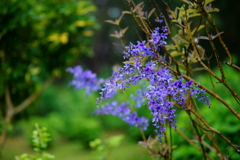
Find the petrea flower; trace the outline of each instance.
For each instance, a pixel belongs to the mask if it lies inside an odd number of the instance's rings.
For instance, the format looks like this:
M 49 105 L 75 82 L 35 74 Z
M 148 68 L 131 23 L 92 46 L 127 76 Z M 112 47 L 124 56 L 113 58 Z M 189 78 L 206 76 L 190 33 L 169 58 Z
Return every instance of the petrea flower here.
M 180 78 L 176 79 L 168 68 L 159 65 L 158 61 L 165 61 L 163 58 L 157 61 L 154 59 L 162 46 L 166 44 L 167 35 L 168 35 L 166 26 L 154 28 L 151 34 L 151 38 L 147 41 L 137 41 L 136 45 L 131 42 L 129 46 L 125 47 L 124 55 L 124 59 L 128 59 L 130 60 L 125 62 L 123 67 L 114 72 L 110 78 L 104 81 L 103 79 L 98 79 L 96 75 L 88 70 L 83 70 L 81 66 L 77 66 L 72 68 L 68 68 L 67 71 L 73 75 L 73 79 L 69 84 L 77 89 L 86 89 L 85 93 L 89 94 L 100 89 L 100 85 L 104 82 L 103 88 L 101 89 L 100 96 L 98 99 L 98 104 L 104 100 L 111 98 L 120 90 L 127 90 L 130 86 L 139 84 L 143 81 L 146 82 L 143 88 L 137 91 L 135 95 L 131 95 L 130 98 L 136 101 L 135 105 L 136 109 L 143 107 L 143 103 L 146 103 L 152 115 L 152 123 L 158 136 L 163 136 L 165 122 L 169 122 L 172 127 L 176 129 L 175 113 L 174 104 L 177 104 L 183 107 L 186 107 L 186 95 L 189 95 L 204 103 L 210 107 L 209 97 L 205 95 L 205 90 L 201 89 L 191 81 L 185 82 L 181 75 Z M 144 130 L 146 130 L 148 126 L 148 119 L 144 117 L 139 117 L 137 113 L 130 109 L 129 103 L 118 104 L 115 100 L 111 103 L 107 103 L 99 108 L 94 113 L 99 114 L 113 115 L 117 116 L 132 126 L 140 127 Z M 162 23 L 162 19 L 158 19 L 157 22 Z
M 167 37 L 168 33 L 164 33 L 160 32 L 160 28 L 158 27 L 153 30 L 155 31 L 153 31 L 151 36 L 153 36 L 151 37 L 153 38 L 148 41 L 151 42 L 153 44 L 154 48 L 159 50 L 160 48 L 161 47 L 166 44 L 167 44 L 165 40 L 167 39 Z M 166 27 L 162 27 L 162 31 L 166 31 Z
M 135 94 L 131 94 L 130 97 L 132 99 L 135 101 L 135 106 L 138 108 L 142 107 L 143 103 L 146 101 L 145 98 L 145 92 L 146 88 L 144 87 L 142 88 L 137 90 Z
M 124 58 L 129 58 L 129 61 L 125 62 L 124 67 L 119 69 L 113 73 L 112 77 L 105 83 L 104 87 L 100 93 L 102 95 L 98 98 L 99 103 L 104 99 L 111 97 L 119 90 L 124 90 L 128 88 L 132 85 L 137 85 L 143 80 L 148 82 L 147 87 L 137 91 L 137 96 L 131 95 L 131 98 L 137 101 L 136 106 L 137 108 L 141 107 L 143 102 L 147 99 L 148 108 L 153 116 L 152 121 L 153 125 L 158 136 L 163 136 L 164 124 L 168 121 L 173 128 L 176 128 L 175 116 L 176 117 L 174 106 L 175 103 L 183 107 L 186 107 L 186 95 L 189 95 L 205 103 L 209 106 L 210 104 L 208 96 L 205 96 L 205 91 L 201 89 L 191 81 L 185 82 L 182 77 L 176 79 L 168 68 L 161 66 L 155 61 L 152 60 L 158 55 L 154 52 L 158 52 L 162 46 L 166 44 L 167 35 L 168 35 L 166 26 L 162 26 L 161 28 L 158 27 L 154 29 L 151 35 L 151 39 L 147 41 L 138 41 L 136 45 L 131 42 L 129 46 L 125 47 Z M 119 105 L 115 102 L 101 107 L 97 112 L 99 114 L 110 114 L 118 116 L 131 125 L 140 126 L 145 129 L 147 125 L 147 120 L 144 118 L 139 118 L 136 112 L 132 113 L 127 103 Z M 150 58 L 141 59 L 144 57 L 150 55 Z M 156 22 L 162 23 L 161 19 Z M 160 60 L 164 62 L 164 59 Z
M 123 103 L 119 105 L 116 100 L 111 103 L 107 103 L 103 106 L 102 107 L 97 109 L 94 113 L 98 115 L 100 114 L 111 115 L 117 116 L 127 123 L 131 126 L 140 127 L 144 130 L 146 130 L 148 126 L 148 119 L 144 117 L 138 117 L 137 113 L 136 112 L 132 112 L 130 108 L 128 103 Z
M 73 79 L 69 84 L 70 86 L 74 86 L 76 90 L 77 89 L 85 89 L 85 91 L 86 95 L 90 95 L 91 93 L 100 89 L 101 88 L 101 84 L 105 81 L 102 79 L 98 79 L 95 73 L 93 73 L 89 70 L 86 70 L 84 71 L 81 66 L 77 66 L 73 67 L 67 68 L 67 71 L 71 73 L 73 75 Z

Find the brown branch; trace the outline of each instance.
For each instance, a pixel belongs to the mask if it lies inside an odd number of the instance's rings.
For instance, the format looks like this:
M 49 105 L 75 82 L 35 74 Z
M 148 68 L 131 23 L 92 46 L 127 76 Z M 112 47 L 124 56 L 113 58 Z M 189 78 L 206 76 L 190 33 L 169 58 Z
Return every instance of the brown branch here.
M 41 87 L 40 89 L 36 91 L 26 99 L 20 104 L 17 106 L 16 107 L 14 111 L 14 114 L 16 114 L 20 112 L 30 105 L 46 88 L 51 84 L 54 79 L 53 77 L 50 77 Z
M 191 145 L 198 150 L 201 151 L 201 148 L 194 144 L 186 135 L 181 132 L 182 131 L 177 130 L 177 134 L 178 133 Z M 213 160 L 213 159 L 207 152 L 206 155 L 209 159 Z
M 232 64 L 229 62 L 223 62 L 229 66 L 234 68 L 238 70 L 239 71 L 240 71 L 240 67 L 239 67 L 236 65 Z
M 168 50 L 167 50 L 165 46 L 163 46 L 164 51 L 165 51 L 174 63 L 175 63 L 177 72 L 180 74 L 179 66 L 178 63 Z
M 208 13 L 206 11 L 204 7 L 204 3 L 203 3 L 199 0 L 194 0 L 194 1 L 198 6 L 201 12 L 201 14 L 202 16 L 207 18 L 207 22 L 208 21 L 210 25 L 212 25 L 217 34 L 218 34 L 219 34 L 218 39 L 219 39 L 220 42 L 228 56 L 230 61 L 230 64 L 232 64 L 232 58 L 231 53 L 230 53 L 228 48 L 224 42 L 221 36 L 219 33 L 219 31 L 214 21 L 210 18 Z
M 210 135 L 206 132 L 204 132 L 204 133 L 213 144 L 213 145 L 215 148 L 216 153 L 217 155 L 220 159 L 224 159 L 224 156 L 219 147 L 218 144 L 215 143 L 212 136 L 210 138 Z
M 190 109 L 186 109 L 189 111 L 193 113 L 206 127 L 211 131 L 217 134 L 223 139 L 230 145 L 234 148 L 237 153 L 240 154 L 240 152 L 239 148 L 235 147 L 237 146 L 235 145 L 228 139 L 218 131 L 210 126 L 204 119 L 193 110 L 189 108 Z
M 209 89 L 202 85 L 198 83 L 198 82 L 191 78 L 185 75 L 182 75 L 184 79 L 190 81 L 190 80 L 195 84 L 199 86 L 199 87 L 203 89 L 208 93 L 213 96 L 219 101 L 227 107 L 239 120 L 240 118 L 240 114 L 238 114 L 238 112 L 233 108 L 225 101 L 218 95 Z M 159 62 L 163 65 L 169 69 L 175 74 L 180 76 L 180 74 L 170 66 L 162 62 Z
M 7 123 L 11 123 L 12 118 L 14 114 L 14 105 L 12 103 L 11 97 L 8 85 L 6 85 L 5 90 L 6 90 L 5 94 L 6 106 L 6 113 L 5 122 Z
M 226 81 L 224 73 L 221 62 L 220 61 L 219 53 L 218 52 L 215 45 L 214 45 L 212 37 L 210 34 L 205 20 L 203 19 L 204 24 L 206 32 L 208 36 L 209 40 L 209 42 L 213 50 L 213 52 L 215 56 L 217 63 L 218 66 L 220 70 L 222 76 L 221 81 L 224 82 Z M 203 15 L 202 18 L 204 18 Z
M 204 148 L 200 134 L 196 125 L 196 123 L 192 118 L 190 113 L 189 116 L 193 124 L 193 126 L 196 132 L 198 138 L 198 142 L 199 142 L 201 149 L 202 154 L 203 152 L 204 160 L 208 159 L 206 157 L 206 153 Z
M 235 99 L 238 104 L 240 104 L 239 99 L 240 101 L 240 97 L 237 93 L 237 92 L 234 91 L 226 82 L 227 81 L 223 81 L 212 72 L 212 70 L 207 67 L 201 60 L 202 59 L 197 58 L 196 60 L 203 66 L 206 71 L 210 73 L 213 77 L 219 81 L 219 83 L 223 84 L 231 93 Z

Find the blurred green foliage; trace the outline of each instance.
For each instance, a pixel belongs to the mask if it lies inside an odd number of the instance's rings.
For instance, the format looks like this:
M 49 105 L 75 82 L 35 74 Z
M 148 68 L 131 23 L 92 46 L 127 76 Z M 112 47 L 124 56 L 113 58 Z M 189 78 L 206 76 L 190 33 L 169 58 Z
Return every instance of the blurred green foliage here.
M 17 104 L 24 100 L 30 93 L 39 88 L 46 79 L 51 76 L 56 76 L 58 77 L 65 73 L 65 69 L 76 61 L 78 57 L 93 56 L 92 45 L 92 37 L 94 33 L 93 30 L 98 28 L 95 17 L 90 13 L 96 10 L 96 8 L 91 1 L 81 1 L 63 0 L 59 1 L 49 0 L 2 0 L 0 4 L 0 52 L 1 65 L 0 72 L 1 81 L 0 97 L 5 93 L 4 86 L 7 83 L 10 88 L 12 99 L 14 99 L 14 104 Z
M 32 133 L 32 142 L 31 140 L 33 147 L 34 145 L 34 151 L 38 154 L 32 155 L 30 155 L 26 153 L 23 154 L 18 157 L 16 155 L 16 160 L 43 160 L 52 159 L 56 158 L 52 155 L 46 152 L 45 151 L 48 146 L 48 145 L 51 140 L 50 135 L 46 127 L 39 127 L 38 124 L 35 124 L 35 129 Z
M 239 120 L 234 116 L 233 116 L 229 109 L 219 102 L 216 98 L 210 97 L 211 108 L 209 108 L 201 103 L 202 102 L 197 102 L 201 116 L 214 128 L 219 131 L 233 142 L 240 142 L 240 139 L 237 133 L 240 133 L 240 129 Z M 178 160 L 183 159 L 203 159 L 202 154 L 198 150 L 191 146 L 181 136 L 175 132 L 173 132 L 173 138 L 174 144 L 181 144 L 174 149 L 173 155 L 174 159 Z M 215 88 L 216 93 L 221 97 L 234 108 L 239 106 L 231 94 L 222 84 L 218 83 L 213 79 L 213 84 L 210 80 L 208 74 L 199 74 L 196 79 L 198 82 L 211 89 Z M 176 119 L 177 121 L 178 130 L 180 130 L 190 138 L 190 139 L 194 138 L 191 133 L 190 127 L 192 124 L 190 120 L 188 115 L 183 111 L 178 112 Z M 225 75 L 228 81 L 230 86 L 234 88 L 237 93 L 240 93 L 240 88 L 239 84 L 240 79 L 238 75 L 238 71 L 226 65 L 224 68 Z M 216 134 L 214 139 L 218 142 L 219 146 L 225 155 L 230 155 L 231 159 L 238 159 L 239 155 L 230 147 L 228 149 L 228 144 L 220 139 Z M 212 155 L 213 153 L 209 150 L 209 154 L 213 157 L 217 158 L 217 155 Z M 213 73 L 220 74 L 220 73 L 216 68 Z M 237 75 L 234 77 L 233 79 L 233 75 Z
M 94 140 L 89 143 L 90 147 L 95 151 L 93 153 L 96 155 L 97 159 L 102 160 L 106 160 L 113 149 L 117 148 L 120 144 L 124 137 L 123 135 L 116 135 L 118 136 L 113 136 L 109 138 L 104 140 L 103 142 L 103 140 L 98 138 Z
M 42 95 L 36 104 L 35 111 L 29 119 L 28 121 L 21 121 L 16 128 L 21 128 L 22 132 L 26 132 L 31 131 L 35 123 L 39 123 L 40 125 L 48 127 L 50 132 L 56 140 L 59 136 L 63 136 L 71 140 L 82 142 L 87 147 L 89 142 L 101 137 L 103 133 L 117 131 L 121 133 L 125 133 L 126 138 L 134 140 L 134 143 L 142 139 L 138 128 L 130 127 L 123 121 L 116 117 L 103 115 L 99 117 L 92 115 L 92 111 L 96 109 L 96 102 L 97 94 L 91 96 L 87 98 L 84 93 L 84 91 L 74 91 L 70 88 L 63 88 L 55 86 L 51 86 Z M 238 124 L 238 119 L 231 116 L 231 112 L 224 106 L 219 103 L 215 98 L 211 98 L 211 109 L 201 103 L 197 103 L 201 114 L 214 128 L 218 130 L 231 140 L 235 142 L 239 142 L 239 138 L 236 133 L 240 132 L 240 128 Z M 173 136 L 173 143 L 181 145 L 175 147 L 173 153 L 174 159 L 202 159 L 202 154 L 196 149 L 187 143 L 179 134 L 172 130 Z M 176 116 L 178 129 L 191 138 L 191 134 L 192 130 L 188 130 L 192 124 L 187 114 L 183 111 L 178 111 L 177 118 Z M 234 107 L 237 106 L 236 103 L 229 92 L 220 84 L 213 81 L 215 85 L 218 94 Z M 227 66 L 224 69 L 226 74 L 226 78 L 230 80 L 230 85 L 235 88 L 237 92 L 240 92 L 240 88 L 237 83 L 240 80 L 231 78 L 232 76 L 237 74 L 237 71 Z M 119 95 L 115 98 L 120 101 L 124 101 L 133 93 L 138 89 L 138 85 L 126 90 L 124 95 L 126 96 Z M 207 74 L 199 74 L 196 80 L 210 88 L 212 87 Z M 225 142 L 219 141 L 219 146 L 226 151 L 225 154 L 231 154 L 231 158 L 235 159 L 239 156 L 232 150 L 228 150 Z M 139 115 L 151 118 L 151 115 L 144 110 L 148 106 L 143 106 L 143 110 L 139 110 Z M 150 121 L 150 128 L 145 132 L 146 136 L 156 136 L 151 132 L 153 129 Z M 133 101 L 129 102 L 134 105 Z M 217 70 L 214 70 L 217 75 Z
M 103 129 L 101 123 L 97 117 L 92 115 L 92 111 L 96 108 L 96 95 L 91 96 L 87 98 L 86 97 L 83 91 L 74 91 L 69 88 L 57 88 L 56 86 L 52 86 L 48 88 L 36 102 L 35 110 L 32 112 L 31 117 L 27 120 L 23 120 L 19 123 L 17 123 L 17 128 L 21 128 L 19 133 L 24 132 L 29 137 L 29 131 L 33 127 L 35 123 L 39 123 L 39 125 L 46 126 L 54 137 L 57 138 L 63 136 L 70 140 L 76 140 L 82 143 L 85 147 L 89 147 L 88 142 L 101 136 Z

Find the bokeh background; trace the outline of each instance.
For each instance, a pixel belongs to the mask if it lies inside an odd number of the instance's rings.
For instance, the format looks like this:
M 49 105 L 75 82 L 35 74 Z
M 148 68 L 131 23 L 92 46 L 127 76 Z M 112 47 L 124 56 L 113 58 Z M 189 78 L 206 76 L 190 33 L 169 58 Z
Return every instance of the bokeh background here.
M 72 77 L 66 72 L 66 68 L 78 65 L 97 73 L 98 77 L 105 78 L 110 76 L 114 65 L 122 65 L 122 48 L 119 40 L 110 36 L 118 27 L 103 21 L 108 20 L 116 20 L 124 10 L 129 10 L 125 0 L 58 0 L 0 0 L 0 58 L 1 62 L 0 75 L 0 106 L 1 132 L 4 128 L 7 109 L 7 87 L 10 92 L 12 105 L 16 107 L 34 93 L 43 88 L 43 84 L 50 79 L 54 79 L 50 85 L 23 110 L 11 118 L 11 124 L 7 128 L 8 136 L 2 154 L 2 159 L 7 160 L 14 159 L 14 156 L 24 153 L 33 153 L 31 142 L 31 134 L 36 124 L 47 127 L 52 136 L 52 140 L 47 151 L 56 156 L 57 160 L 75 159 L 93 160 L 97 158 L 88 143 L 98 138 L 105 139 L 115 135 L 125 135 L 119 147 L 110 152 L 109 158 L 114 160 L 131 159 L 146 160 L 150 159 L 146 150 L 136 143 L 142 139 L 138 129 L 130 127 L 119 119 L 112 116 L 97 116 L 91 113 L 96 109 L 97 93 L 87 97 L 82 90 L 75 90 L 68 84 Z M 220 31 L 224 31 L 223 37 L 231 52 L 234 56 L 234 62 L 238 64 L 240 45 L 239 39 L 240 35 L 239 7 L 240 1 L 215 1 L 211 4 L 220 9 L 219 13 L 213 14 Z M 239 121 L 232 117 L 228 110 L 220 109 L 216 107 L 208 108 L 199 104 L 203 113 L 207 116 L 210 123 L 235 142 L 240 140 L 236 135 L 240 133 Z M 173 138 L 180 146 L 174 153 L 176 159 L 199 159 L 201 155 L 175 134 Z M 144 39 L 142 32 L 137 32 L 138 28 L 133 19 L 130 15 L 126 15 L 121 22 L 122 28 L 129 26 L 126 36 L 127 42 L 134 42 L 139 39 L 137 33 Z M 230 85 L 234 86 L 239 94 L 240 88 L 238 84 L 240 80 L 238 72 L 225 66 L 226 77 L 231 81 Z M 186 124 L 191 125 L 187 116 L 180 112 L 177 118 L 179 129 L 186 129 Z M 221 86 L 216 85 L 216 89 L 231 105 L 237 105 L 231 99 L 231 95 Z M 210 87 L 207 74 L 199 72 L 195 75 L 200 82 Z M 172 10 L 182 4 L 177 0 L 166 0 Z M 236 160 L 238 156 L 228 149 L 224 143 L 219 144 L 226 150 L 225 154 L 231 154 Z M 222 62 L 226 59 L 223 49 L 219 48 Z M 206 43 L 205 48 L 207 55 L 211 55 L 211 48 Z M 146 1 L 145 11 L 151 10 L 151 5 L 146 4 L 150 1 Z M 163 2 L 159 0 L 159 5 L 164 12 L 165 10 Z M 218 101 L 212 100 L 213 106 L 219 106 Z M 127 91 L 129 95 L 138 88 L 134 88 Z M 150 116 L 144 109 L 140 114 Z M 146 130 L 146 135 L 155 135 L 151 132 Z M 142 1 L 135 0 L 136 4 Z

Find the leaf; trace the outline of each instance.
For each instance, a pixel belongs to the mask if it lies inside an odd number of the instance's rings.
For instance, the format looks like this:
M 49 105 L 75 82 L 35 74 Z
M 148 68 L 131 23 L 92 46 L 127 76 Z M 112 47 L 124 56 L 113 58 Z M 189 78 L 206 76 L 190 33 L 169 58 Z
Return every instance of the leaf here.
M 176 39 L 182 42 L 182 43 L 189 44 L 190 43 L 189 40 L 187 40 L 184 36 L 177 34 L 176 37 Z
M 171 54 L 173 57 L 180 56 L 178 55 L 183 55 L 183 53 L 175 51 L 172 51 Z
M 198 31 L 205 27 L 204 25 L 200 25 L 198 28 L 196 28 L 195 27 L 191 33 L 193 35 L 196 31 L 196 29 L 198 30 L 197 31 Z
M 127 30 L 129 28 L 127 27 L 123 29 L 119 32 L 118 31 L 114 31 L 115 34 L 110 34 L 110 36 L 118 38 L 124 37 L 123 36 Z
M 155 8 L 154 8 L 149 12 L 148 17 L 149 19 L 150 17 L 155 10 Z
M 110 34 L 111 37 L 119 38 L 120 37 L 116 34 Z
M 151 149 L 154 144 L 158 142 L 159 138 L 158 140 L 158 137 L 157 137 L 153 139 L 150 135 L 147 140 L 147 142 L 141 141 L 138 142 L 138 144 L 144 147 L 149 148 Z
M 111 20 L 106 20 L 103 22 L 112 23 L 110 24 L 115 24 L 116 26 L 116 22 L 115 22 Z
M 190 18 L 198 16 L 202 16 L 201 15 L 200 13 L 195 13 L 197 14 L 192 14 L 187 17 Z
M 201 59 L 203 59 L 205 54 L 205 50 L 202 46 L 198 45 L 196 45 L 197 48 L 200 55 Z
M 201 36 L 197 37 L 198 39 L 209 40 L 209 38 L 205 36 Z
M 180 0 L 190 5 L 193 5 L 190 1 L 184 0 Z
M 146 55 L 148 56 L 143 56 L 145 57 L 141 58 L 141 64 L 144 65 L 147 60 L 150 56 L 151 55 Z
M 179 45 L 165 45 L 165 47 L 169 50 L 170 49 L 174 49 L 179 48 Z
M 148 143 L 143 141 L 139 141 L 138 144 L 146 148 L 148 147 Z
M 203 68 L 195 68 L 190 71 L 201 71 L 205 69 Z
M 123 29 L 119 32 L 122 34 L 122 37 L 128 29 L 130 27 L 127 27 Z
M 141 15 L 142 16 L 137 15 L 136 17 L 137 17 L 144 19 L 148 19 L 146 18 L 145 17 Z
M 142 7 L 140 6 L 144 4 L 144 2 L 142 2 L 137 5 L 135 7 L 133 11 L 133 12 L 137 11 L 141 11 L 143 9 L 139 7 Z
M 214 1 L 215 0 L 205 0 L 204 6 L 205 5 L 206 5 Z
M 176 19 L 176 15 L 178 15 L 176 13 L 170 10 L 168 10 L 169 12 L 169 17 L 172 19 Z
M 122 14 L 133 14 L 129 11 L 122 11 Z
M 124 14 L 123 14 L 115 21 L 116 25 L 119 25 L 122 18 L 123 18 Z
M 173 19 L 174 20 L 170 20 L 173 22 L 179 23 L 177 20 Z
M 213 12 L 217 12 L 221 11 L 217 8 L 212 8 L 212 5 L 210 3 L 208 6 L 204 6 L 204 7 L 207 12 L 208 13 Z
M 159 141 L 158 137 L 154 138 L 154 139 L 150 137 L 149 137 L 147 141 L 148 141 L 149 145 L 148 144 L 149 148 L 152 148 L 153 145 Z
M 126 63 L 130 64 L 134 64 L 136 62 L 134 61 L 125 61 L 122 63 L 126 64 Z
M 199 11 L 196 9 L 188 9 L 185 11 L 189 14 L 193 13 L 197 13 Z
M 217 37 L 223 33 L 225 32 L 221 32 L 219 33 L 214 36 L 211 35 L 211 40 L 213 40 Z M 209 37 L 204 36 L 200 36 L 200 37 L 197 38 L 199 39 L 210 40 Z

